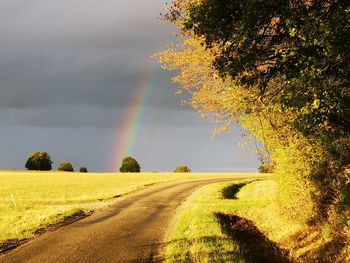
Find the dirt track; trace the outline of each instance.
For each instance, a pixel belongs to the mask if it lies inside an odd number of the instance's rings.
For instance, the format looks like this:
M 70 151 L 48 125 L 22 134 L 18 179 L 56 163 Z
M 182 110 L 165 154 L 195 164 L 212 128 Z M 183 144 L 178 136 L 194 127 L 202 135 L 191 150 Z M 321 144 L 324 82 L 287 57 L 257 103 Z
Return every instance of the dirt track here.
M 210 183 L 225 181 L 225 179 L 215 179 L 211 180 L 203 180 L 166 183 L 147 188 L 130 195 L 120 198 L 113 205 L 79 221 L 61 228 L 53 232 L 49 232 L 0 257 L 0 262 L 25 262 L 46 263 L 53 262 L 57 263 L 64 262 L 70 263 L 87 262 L 159 262 L 163 260 L 161 253 L 164 243 L 164 238 L 169 222 L 175 214 L 175 209 L 181 204 L 183 200 L 200 187 Z

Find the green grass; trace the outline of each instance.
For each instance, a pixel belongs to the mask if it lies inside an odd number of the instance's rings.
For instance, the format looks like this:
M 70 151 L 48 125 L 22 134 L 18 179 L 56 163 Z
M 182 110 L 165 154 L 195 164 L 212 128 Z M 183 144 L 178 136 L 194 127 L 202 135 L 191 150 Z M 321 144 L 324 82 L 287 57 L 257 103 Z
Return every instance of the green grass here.
M 259 232 L 268 238 L 266 243 L 282 249 L 289 251 L 289 256 L 298 262 L 348 262 L 350 253 L 349 245 L 342 246 L 339 242 L 332 240 L 332 234 L 327 226 L 319 227 L 291 220 L 278 209 L 276 196 L 277 186 L 272 179 L 252 182 L 243 186 L 239 182 L 235 184 L 225 182 L 208 185 L 198 190 L 186 200 L 178 211 L 172 227 L 173 231 L 169 235 L 165 254 L 166 262 L 267 262 L 261 259 L 257 243 L 264 243 L 265 238 L 257 242 L 255 237 L 245 240 L 241 232 L 236 229 L 232 230 L 232 224 L 227 227 L 222 219 L 222 215 L 232 219 L 234 215 L 245 219 L 249 227 L 253 226 L 257 228 L 255 232 Z M 285 258 L 282 252 L 277 257 L 281 256 Z
M 265 216 L 271 213 L 276 216 L 271 210 L 276 186 L 272 180 L 264 180 L 251 183 L 244 186 L 238 182 L 235 186 L 230 183 L 217 183 L 206 186 L 196 191 L 182 206 L 173 224 L 173 232 L 169 234 L 165 257 L 167 262 L 250 262 L 244 254 L 244 249 L 241 243 L 234 240 L 225 234 L 217 218 L 216 213 L 235 214 L 252 220 L 256 220 L 260 223 L 259 227 L 264 226 L 265 230 L 275 226 L 276 221 L 271 218 L 266 218 L 261 221 L 261 216 Z M 282 232 L 282 236 L 289 235 L 299 229 L 292 224 L 287 226 L 285 221 L 281 220 L 281 222 L 276 222 L 279 227 L 290 228 L 285 230 L 275 231 L 277 228 L 270 232 L 279 237 L 277 232 Z
M 249 184 L 243 188 L 241 190 L 237 195 L 237 197 L 241 202 L 250 203 L 249 209 L 236 211 L 238 215 L 245 217 L 253 221 L 261 231 L 267 234 L 271 240 L 280 243 L 287 242 L 288 238 L 304 228 L 304 225 L 286 219 L 280 212 L 275 201 L 275 198 L 277 190 L 277 184 L 272 180 L 267 180 L 265 181 L 260 181 Z M 259 203 L 260 205 L 255 206 L 254 203 Z
M 62 221 L 65 216 L 69 216 L 79 210 L 89 211 L 98 209 L 109 204 L 115 196 L 123 195 L 142 188 L 149 185 L 168 181 L 209 178 L 231 178 L 237 176 L 255 176 L 257 175 L 239 174 L 199 174 L 189 173 L 185 174 L 161 173 L 124 174 L 110 173 L 85 173 L 51 172 L 9 171 L 0 171 L 0 242 L 12 239 L 21 239 L 29 237 L 37 230 L 48 225 Z

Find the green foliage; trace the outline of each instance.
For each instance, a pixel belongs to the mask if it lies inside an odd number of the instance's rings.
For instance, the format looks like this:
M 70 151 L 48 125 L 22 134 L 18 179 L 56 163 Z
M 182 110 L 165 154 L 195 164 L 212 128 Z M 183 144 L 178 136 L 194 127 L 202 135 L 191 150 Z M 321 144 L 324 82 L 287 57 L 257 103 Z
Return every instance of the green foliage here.
M 35 152 L 31 153 L 25 165 L 25 167 L 29 170 L 39 170 L 48 171 L 52 169 L 52 163 L 51 158 L 48 154 L 47 152 Z
M 181 166 L 177 167 L 174 171 L 174 172 L 179 173 L 189 173 L 192 171 L 186 166 Z
M 86 167 L 80 167 L 79 172 L 82 173 L 87 173 L 88 171 Z
M 204 0 L 194 4 L 189 4 L 187 9 L 179 14 L 178 19 L 186 31 L 192 30 L 196 36 L 204 36 L 205 44 L 209 47 L 219 44 L 221 52 L 217 54 L 216 65 L 223 75 L 228 74 L 233 77 L 240 76 L 241 84 L 256 85 L 265 85 L 267 81 L 274 78 L 279 74 L 288 74 L 288 79 L 299 78 L 306 73 L 319 74 L 331 75 L 345 80 L 349 71 L 347 64 L 349 56 L 347 50 L 350 38 L 349 14 L 350 4 L 346 1 L 301 1 L 287 0 L 270 2 L 238 0 L 228 1 Z M 266 65 L 266 70 L 259 71 L 256 67 Z M 245 78 L 241 77 L 243 72 L 252 72 Z M 264 80 L 261 84 L 258 80 Z
M 241 0 L 227 1 L 205 0 L 195 3 L 188 1 L 187 8 L 178 13 L 178 7 L 172 10 L 183 30 L 192 32 L 195 36 L 202 37 L 208 48 L 217 47 L 214 65 L 223 77 L 229 76 L 234 79 L 237 84 L 252 89 L 259 89 L 262 101 L 269 102 L 268 92 L 277 93 L 277 102 L 289 109 L 299 112 L 295 127 L 306 133 L 312 133 L 316 131 L 332 129 L 332 134 L 337 135 L 350 133 L 350 106 L 349 79 L 350 69 L 348 65 L 350 58 L 350 1 L 299 1 L 289 0 L 269 2 L 265 1 L 251 1 Z M 276 89 L 268 84 L 277 78 L 281 84 Z M 181 0 L 174 3 L 187 1 Z
M 58 169 L 59 171 L 63 171 L 72 172 L 74 171 L 72 164 L 69 162 L 63 162 L 59 164 Z
M 127 157 L 125 157 L 122 161 L 121 167 L 120 167 L 119 171 L 123 173 L 139 173 L 141 170 L 139 163 L 133 158 L 129 156 Z

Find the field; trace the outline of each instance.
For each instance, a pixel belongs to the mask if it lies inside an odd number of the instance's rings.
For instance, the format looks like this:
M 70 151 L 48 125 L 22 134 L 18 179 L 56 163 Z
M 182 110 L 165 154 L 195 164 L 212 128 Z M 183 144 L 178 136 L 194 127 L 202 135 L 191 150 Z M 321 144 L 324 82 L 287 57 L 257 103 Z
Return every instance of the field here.
M 79 211 L 88 211 L 95 210 L 107 205 L 115 197 L 126 194 L 150 185 L 162 182 L 177 180 L 212 178 L 230 178 L 240 175 L 236 174 L 200 174 L 190 173 L 186 174 L 170 173 L 152 173 L 130 174 L 104 173 L 85 173 L 51 172 L 9 171 L 0 171 L 0 243 L 7 240 L 14 239 L 21 239 L 29 237 L 37 230 L 43 227 L 62 221 L 65 217 L 73 214 Z M 252 177 L 257 176 L 253 174 Z
M 320 229 L 293 221 L 288 220 L 279 210 L 274 199 L 277 185 L 273 180 L 262 180 L 246 184 L 246 182 L 211 184 L 196 191 L 182 206 L 173 222 L 173 231 L 169 233 L 166 252 L 166 262 L 266 262 L 266 256 L 270 261 L 272 257 L 277 257 L 274 262 L 288 262 L 288 256 L 297 262 L 345 262 L 344 258 L 349 259 L 349 246 L 344 247 L 341 253 L 336 252 L 336 247 L 331 246 L 331 236 L 326 229 Z
M 238 240 L 233 239 L 223 231 L 222 227 L 219 222 L 218 214 L 247 214 L 252 209 L 261 209 L 269 205 L 271 202 L 275 188 L 273 181 L 263 181 L 255 182 L 246 186 L 244 181 L 235 183 L 219 183 L 206 186 L 198 190 L 183 204 L 181 209 L 173 223 L 175 231 L 169 234 L 166 256 L 167 262 L 250 262 L 251 258 L 247 258 L 248 256 L 257 258 L 256 254 L 245 255 L 244 251 L 248 249 Z M 249 242 L 254 242 L 251 238 Z

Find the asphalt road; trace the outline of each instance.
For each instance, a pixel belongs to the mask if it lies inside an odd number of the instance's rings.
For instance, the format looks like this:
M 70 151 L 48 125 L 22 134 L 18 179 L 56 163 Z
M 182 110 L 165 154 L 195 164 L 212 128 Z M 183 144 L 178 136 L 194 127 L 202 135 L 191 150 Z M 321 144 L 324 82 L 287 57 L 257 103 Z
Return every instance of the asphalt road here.
M 163 262 L 162 254 L 165 236 L 168 226 L 175 214 L 176 208 L 190 195 L 198 188 L 207 184 L 227 180 L 223 179 L 215 179 L 213 180 L 205 180 L 165 183 L 150 187 L 120 198 L 111 206 L 97 212 L 90 216 L 52 232 L 48 232 L 10 252 L 0 256 L 0 262 L 9 262 L 58 263 L 62 262 L 69 263 L 89 262 L 93 263 L 102 262 L 133 262 L 137 263 L 148 262 Z

